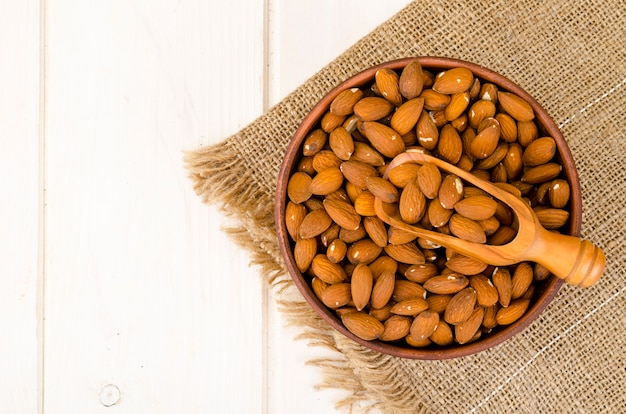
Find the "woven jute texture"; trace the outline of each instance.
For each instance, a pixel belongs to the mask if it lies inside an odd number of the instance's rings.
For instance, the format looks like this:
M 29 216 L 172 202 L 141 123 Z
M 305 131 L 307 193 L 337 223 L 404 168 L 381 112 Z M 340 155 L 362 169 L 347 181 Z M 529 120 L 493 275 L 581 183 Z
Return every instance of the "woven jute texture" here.
M 238 243 L 251 251 L 252 261 L 279 298 L 284 318 L 300 328 L 302 340 L 336 350 L 337 358 L 332 361 L 310 361 L 324 372 L 324 386 L 348 390 L 351 396 L 338 402 L 338 410 L 355 412 L 375 408 L 385 413 L 626 413 L 626 254 L 625 247 L 626 207 L 626 3 L 622 1 L 590 0 L 449 1 L 431 0 L 411 3 L 405 9 L 370 33 L 253 123 L 217 146 L 190 150 L 184 159 L 195 189 L 204 201 L 220 205 L 235 225 L 227 230 Z M 583 236 L 604 249 L 608 261 L 602 280 L 589 290 L 564 286 L 547 310 L 522 333 L 494 348 L 472 356 L 443 361 L 419 361 L 394 358 L 369 351 L 338 334 L 315 315 L 297 294 L 286 272 L 277 245 L 273 216 L 276 178 L 286 145 L 304 116 L 320 98 L 341 81 L 374 64 L 398 58 L 419 55 L 446 56 L 472 61 L 500 72 L 522 86 L 548 110 L 567 139 L 579 170 L 583 196 Z

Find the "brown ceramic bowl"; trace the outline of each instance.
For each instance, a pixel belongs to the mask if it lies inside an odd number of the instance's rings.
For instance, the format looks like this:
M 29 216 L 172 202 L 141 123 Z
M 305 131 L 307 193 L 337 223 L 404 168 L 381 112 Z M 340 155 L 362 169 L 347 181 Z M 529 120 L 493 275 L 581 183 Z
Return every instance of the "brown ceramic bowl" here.
M 303 276 L 295 264 L 293 253 L 293 244 L 287 232 L 285 222 L 286 192 L 288 179 L 297 166 L 301 158 L 303 141 L 309 132 L 317 126 L 322 116 L 328 111 L 331 101 L 342 91 L 348 88 L 361 87 L 372 83 L 376 72 L 382 68 L 401 69 L 413 58 L 405 58 L 384 63 L 365 70 L 341 83 L 320 100 L 303 120 L 288 146 L 278 177 L 275 211 L 276 226 L 279 245 L 288 270 L 298 289 L 313 309 L 335 329 L 365 347 L 390 355 L 405 358 L 431 360 L 455 358 L 480 352 L 499 344 L 525 329 L 551 302 L 562 284 L 562 280 L 551 277 L 536 285 L 534 296 L 526 313 L 513 324 L 498 328 L 474 342 L 462 345 L 455 344 L 445 347 L 414 348 L 401 341 L 396 343 L 362 340 L 347 330 L 333 310 L 328 308 L 316 297 L 310 285 L 310 277 Z M 503 76 L 484 67 L 464 61 L 440 57 L 418 57 L 422 67 L 434 73 L 455 67 L 464 67 L 470 69 L 481 80 L 496 84 L 500 90 L 513 92 L 530 103 L 535 113 L 535 120 L 543 136 L 552 136 L 557 144 L 557 156 L 563 167 L 563 172 L 571 187 L 569 234 L 578 236 L 581 224 L 582 206 L 579 181 L 574 161 L 565 140 L 554 122 L 536 100 L 519 86 Z

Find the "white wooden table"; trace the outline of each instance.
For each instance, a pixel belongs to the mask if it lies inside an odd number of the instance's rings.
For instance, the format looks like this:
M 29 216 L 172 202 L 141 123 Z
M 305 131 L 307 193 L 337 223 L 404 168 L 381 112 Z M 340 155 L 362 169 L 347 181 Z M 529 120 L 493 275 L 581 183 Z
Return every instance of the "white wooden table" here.
M 367 1 L 207 0 L 25 0 L 0 3 L 0 287 L 0 406 L 3 413 L 71 414 L 76 413 L 332 413 L 341 391 L 314 391 L 321 374 L 304 362 L 326 352 L 293 340 L 297 330 L 286 327 L 275 306 L 273 296 L 261 283 L 245 252 L 238 250 L 219 228 L 227 223 L 215 208 L 205 206 L 193 192 L 182 163 L 182 151 L 218 142 L 248 124 L 357 40 L 406 5 L 408 0 Z

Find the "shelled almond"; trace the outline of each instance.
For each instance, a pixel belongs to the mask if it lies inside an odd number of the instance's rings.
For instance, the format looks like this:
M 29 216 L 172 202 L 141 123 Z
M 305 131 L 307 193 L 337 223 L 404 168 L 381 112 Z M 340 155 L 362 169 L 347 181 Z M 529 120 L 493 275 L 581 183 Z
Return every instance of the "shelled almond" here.
M 298 270 L 309 279 L 313 291 L 324 305 L 335 311 L 348 330 L 361 339 L 397 342 L 412 347 L 439 347 L 470 343 L 522 318 L 533 302 L 534 287 L 550 276 L 543 267 L 528 262 L 498 268 L 445 248 L 401 228 L 390 226 L 377 217 L 373 202 L 382 199 L 384 208 L 407 223 L 477 243 L 506 244 L 516 235 L 514 216 L 505 204 L 481 190 L 430 164 L 402 164 L 385 173 L 392 158 L 408 149 L 422 151 L 445 160 L 526 200 L 534 208 L 541 223 L 550 230 L 563 231 L 569 220 L 570 187 L 563 174 L 555 140 L 539 129 L 532 108 L 523 98 L 481 79 L 463 67 L 433 72 L 424 70 L 417 59 L 398 70 L 380 69 L 370 84 L 339 92 L 326 113 L 305 138 L 298 163 L 288 182 L 285 223 Z

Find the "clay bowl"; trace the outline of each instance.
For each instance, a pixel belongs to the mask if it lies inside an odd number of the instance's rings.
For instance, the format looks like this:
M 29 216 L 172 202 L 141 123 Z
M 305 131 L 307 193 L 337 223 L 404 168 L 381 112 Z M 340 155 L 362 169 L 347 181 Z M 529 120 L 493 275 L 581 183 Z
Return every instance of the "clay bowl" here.
M 546 308 L 556 295 L 563 282 L 552 276 L 536 285 L 534 294 L 527 312 L 513 324 L 497 328 L 475 341 L 463 345 L 453 344 L 446 347 L 432 346 L 421 348 L 412 347 L 401 341 L 392 343 L 377 340 L 367 341 L 359 338 L 350 332 L 342 323 L 335 311 L 325 306 L 312 290 L 310 283 L 311 277 L 302 274 L 296 266 L 293 253 L 293 244 L 286 229 L 285 220 L 285 210 L 287 203 L 287 183 L 302 157 L 302 144 L 308 133 L 318 126 L 322 117 L 328 110 L 331 102 L 340 92 L 348 88 L 361 87 L 372 84 L 377 70 L 388 68 L 400 71 L 412 58 L 405 58 L 384 63 L 365 70 L 341 83 L 320 100 L 305 117 L 288 145 L 278 177 L 275 210 L 276 227 L 279 246 L 289 272 L 296 286 L 315 312 L 336 330 L 365 347 L 393 356 L 412 359 L 435 360 L 455 358 L 477 353 L 498 345 L 522 331 Z M 568 227 L 569 234 L 578 236 L 581 227 L 582 207 L 579 179 L 573 159 L 567 144 L 555 123 L 537 101 L 519 86 L 503 76 L 484 67 L 468 62 L 444 57 L 418 57 L 423 69 L 434 73 L 455 67 L 469 68 L 480 81 L 494 83 L 501 90 L 512 92 L 525 99 L 532 107 L 535 113 L 535 121 L 540 131 L 538 136 L 550 136 L 555 139 L 557 146 L 557 159 L 563 166 L 563 175 L 571 186 L 571 196 L 569 206 L 570 215 Z

